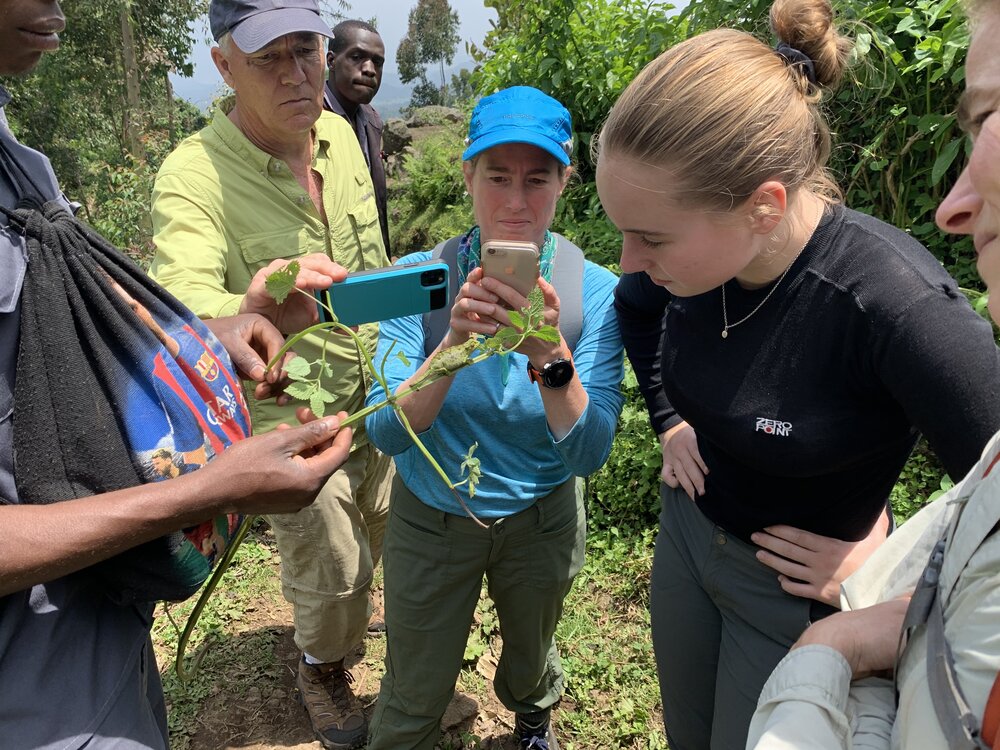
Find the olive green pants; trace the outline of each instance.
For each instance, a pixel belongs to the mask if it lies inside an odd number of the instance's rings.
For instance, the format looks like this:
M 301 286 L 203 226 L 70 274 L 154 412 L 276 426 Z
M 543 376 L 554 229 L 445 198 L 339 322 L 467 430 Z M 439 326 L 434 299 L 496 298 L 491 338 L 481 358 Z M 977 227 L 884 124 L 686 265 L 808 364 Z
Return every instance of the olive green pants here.
M 551 707 L 562 694 L 563 674 L 554 638 L 564 599 L 584 560 L 586 525 L 583 502 L 572 479 L 521 513 L 495 520 L 484 530 L 470 519 L 435 510 L 415 497 L 397 477 L 393 484 L 391 508 L 385 540 L 384 571 L 387 638 L 386 670 L 370 727 L 369 750 L 431 750 L 440 734 L 440 720 L 454 692 L 484 575 L 499 618 L 503 648 L 494 680 L 495 693 L 509 710 L 525 714 Z
M 375 566 L 380 559 L 388 509 L 389 491 L 394 470 L 391 459 L 369 444 L 355 449 L 345 464 L 330 478 L 313 503 L 296 513 L 271 515 L 267 518 L 273 529 L 281 559 L 282 592 L 294 609 L 295 642 L 299 649 L 324 662 L 339 661 L 364 638 L 370 612 L 368 594 Z

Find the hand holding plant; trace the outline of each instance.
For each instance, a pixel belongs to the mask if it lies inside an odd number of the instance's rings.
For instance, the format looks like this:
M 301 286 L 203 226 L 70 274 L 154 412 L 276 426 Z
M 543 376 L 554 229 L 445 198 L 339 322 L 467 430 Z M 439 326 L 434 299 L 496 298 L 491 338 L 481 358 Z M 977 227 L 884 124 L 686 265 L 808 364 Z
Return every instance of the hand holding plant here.
M 327 403 L 334 403 L 335 397 L 324 388 L 323 379 L 330 371 L 324 348 L 317 360 L 311 362 L 301 357 L 286 361 L 286 355 L 298 341 L 310 334 L 324 332 L 349 335 L 354 341 L 371 376 L 380 383 L 387 396 L 385 401 L 367 407 L 338 421 L 341 429 L 362 420 L 369 414 L 387 406 L 393 408 L 412 440 L 472 519 L 484 527 L 456 490 L 464 486 L 470 498 L 474 497 L 481 473 L 479 461 L 474 454 L 479 444 L 474 443 L 469 449 L 460 467 L 465 478 L 453 481 L 423 444 L 409 423 L 398 401 L 428 385 L 498 354 L 507 354 L 516 350 L 531 338 L 557 344 L 561 339 L 558 328 L 545 322 L 545 296 L 537 286 L 529 295 L 524 310 L 503 310 L 504 321 L 469 318 L 466 341 L 439 350 L 432 358 L 424 374 L 397 394 L 391 392 L 384 374 L 385 365 L 395 346 L 390 346 L 377 366 L 365 344 L 354 330 L 337 322 L 334 310 L 326 308 L 333 322 L 313 323 L 287 340 L 272 357 L 268 365 L 269 370 L 285 363 L 285 371 L 290 381 L 285 390 L 288 396 L 308 402 L 312 415 L 299 411 L 299 420 L 308 421 L 313 417 L 324 417 Z M 305 303 L 299 304 L 297 316 L 284 318 L 279 311 L 290 302 L 289 297 L 296 292 L 307 301 L 312 313 L 307 322 L 317 321 L 315 297 L 304 289 L 313 287 L 309 282 L 303 283 L 299 261 L 294 261 L 280 268 L 270 270 L 264 281 L 267 296 L 272 300 L 275 317 L 285 320 L 305 319 Z M 196 604 L 179 638 L 176 671 L 182 680 L 190 679 L 204 655 L 205 646 L 198 650 L 192 670 L 185 669 L 184 658 L 187 643 L 204 607 L 232 560 L 254 519 L 248 516 L 244 521 L 217 566 Z M 401 351 L 395 355 L 408 365 L 408 361 Z M 470 280 L 479 280 L 470 273 Z M 491 336 L 481 330 L 489 329 Z

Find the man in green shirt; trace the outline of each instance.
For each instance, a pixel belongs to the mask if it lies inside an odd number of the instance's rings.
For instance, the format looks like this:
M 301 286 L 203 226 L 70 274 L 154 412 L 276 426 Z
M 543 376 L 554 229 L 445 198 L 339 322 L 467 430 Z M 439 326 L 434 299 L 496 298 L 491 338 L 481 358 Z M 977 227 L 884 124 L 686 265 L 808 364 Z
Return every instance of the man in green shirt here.
M 302 327 L 302 322 L 277 319 L 262 284 L 267 274 L 293 259 L 319 270 L 327 257 L 352 272 L 387 265 L 371 178 L 353 131 L 343 119 L 322 111 L 324 65 L 322 37 L 331 37 L 314 0 L 212 0 L 210 24 L 218 45 L 211 54 L 224 80 L 235 92 L 233 107 L 218 112 L 209 126 L 184 141 L 163 163 L 154 185 L 152 214 L 156 252 L 150 274 L 204 319 L 250 311 L 269 315 L 285 333 Z M 392 469 L 389 459 L 370 445 L 363 431 L 357 430 L 350 460 L 333 476 L 308 512 L 269 516 L 281 555 L 283 594 L 294 606 L 295 640 L 302 652 L 297 683 L 316 733 L 326 748 L 352 748 L 364 743 L 368 725 L 351 689 L 343 659 L 365 636 L 369 613 L 369 590 L 374 565 L 380 557 Z M 366 387 L 362 356 L 349 336 L 307 337 L 295 349 L 309 361 L 323 358 L 326 368 L 322 386 L 336 397 L 330 409 L 354 412 L 363 405 Z M 249 400 L 255 431 L 263 432 L 290 418 L 294 408 Z M 374 349 L 378 327 L 362 326 L 358 335 Z

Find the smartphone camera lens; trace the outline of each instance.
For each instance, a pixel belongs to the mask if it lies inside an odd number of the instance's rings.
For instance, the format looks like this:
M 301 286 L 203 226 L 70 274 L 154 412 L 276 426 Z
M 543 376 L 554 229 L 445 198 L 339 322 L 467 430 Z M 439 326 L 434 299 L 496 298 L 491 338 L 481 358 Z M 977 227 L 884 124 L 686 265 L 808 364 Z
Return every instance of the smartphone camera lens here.
M 437 286 L 443 282 L 445 277 L 444 271 L 440 269 L 436 269 L 434 270 L 426 271 L 421 274 L 421 282 L 422 286 L 427 287 Z

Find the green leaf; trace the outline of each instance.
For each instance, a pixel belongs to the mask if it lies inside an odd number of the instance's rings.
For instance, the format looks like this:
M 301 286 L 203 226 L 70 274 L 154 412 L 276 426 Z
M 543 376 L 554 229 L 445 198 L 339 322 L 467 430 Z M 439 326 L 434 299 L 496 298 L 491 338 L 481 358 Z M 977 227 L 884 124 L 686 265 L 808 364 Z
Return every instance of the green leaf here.
M 501 328 L 494 336 L 493 340 L 497 341 L 503 348 L 508 349 L 520 339 L 520 333 L 514 329 L 509 327 Z
M 304 357 L 296 357 L 289 361 L 285 369 L 291 379 L 296 380 L 302 380 L 309 377 L 311 370 L 311 364 Z
M 469 449 L 460 467 L 462 476 L 468 473 L 467 481 L 470 499 L 475 496 L 477 486 L 481 476 L 481 468 L 479 459 L 474 457 L 474 453 L 478 447 L 478 442 L 475 442 Z
M 525 326 L 525 318 L 520 312 L 515 310 L 511 310 L 508 314 L 508 318 L 509 317 L 513 326 L 522 330 Z
M 539 287 L 535 287 L 529 292 L 528 299 L 530 306 L 528 310 L 528 315 L 535 319 L 541 320 L 544 314 L 544 295 Z
M 531 336 L 553 343 L 558 343 L 561 337 L 559 331 L 556 327 L 546 325 L 532 332 Z
M 299 262 L 293 261 L 283 268 L 268 275 L 265 281 L 265 287 L 267 292 L 278 304 L 282 304 L 286 300 L 287 296 L 293 292 L 295 288 L 295 281 L 299 272 Z
M 931 172 L 931 186 L 937 185 L 952 165 L 958 154 L 964 142 L 964 138 L 958 137 L 951 140 L 941 151 L 934 163 Z
M 398 360 L 402 363 L 404 367 L 410 367 L 410 361 L 401 350 L 395 355 Z
M 870 50 L 872 41 L 872 37 L 870 33 L 864 32 L 858 34 L 855 40 L 855 47 L 856 53 L 860 56 L 866 56 Z
M 950 118 L 932 113 L 924 115 L 918 119 L 917 128 L 921 133 L 931 133 L 938 129 L 943 124 L 950 120 Z
M 290 396 L 295 399 L 304 401 L 310 400 L 313 393 L 316 389 L 314 383 L 292 382 L 287 385 L 284 390 Z
M 310 408 L 317 417 L 323 417 L 325 414 L 325 401 L 323 397 L 323 391 L 317 390 L 310 399 Z

